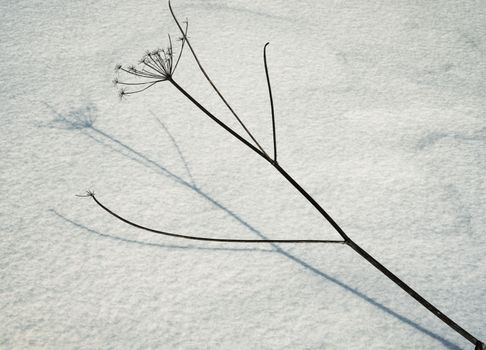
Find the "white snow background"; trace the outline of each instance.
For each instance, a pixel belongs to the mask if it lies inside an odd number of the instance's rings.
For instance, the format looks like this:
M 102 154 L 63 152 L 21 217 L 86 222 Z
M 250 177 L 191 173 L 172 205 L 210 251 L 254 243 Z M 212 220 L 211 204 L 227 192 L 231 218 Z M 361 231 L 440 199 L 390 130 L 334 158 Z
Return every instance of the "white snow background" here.
M 166 46 L 168 32 L 178 35 L 165 1 L 2 1 L 0 5 L 1 141 L 0 349 L 473 349 L 472 345 L 430 313 L 347 246 L 333 245 L 220 244 L 177 240 L 134 229 L 103 212 L 92 200 L 74 196 L 91 188 L 108 207 L 141 224 L 178 233 L 231 238 L 334 239 L 339 237 L 311 206 L 275 170 L 206 117 L 167 82 L 120 102 L 112 82 L 115 64 L 136 63 L 146 50 Z M 263 45 L 269 40 L 268 59 L 276 110 L 279 161 L 358 243 L 440 309 L 479 339 L 486 340 L 486 87 L 486 3 L 482 1 L 198 1 L 174 0 L 173 6 L 180 19 L 189 18 L 189 37 L 208 73 L 267 150 L 272 153 L 271 119 L 262 58 Z M 187 50 L 174 78 L 207 108 L 244 134 L 203 78 Z

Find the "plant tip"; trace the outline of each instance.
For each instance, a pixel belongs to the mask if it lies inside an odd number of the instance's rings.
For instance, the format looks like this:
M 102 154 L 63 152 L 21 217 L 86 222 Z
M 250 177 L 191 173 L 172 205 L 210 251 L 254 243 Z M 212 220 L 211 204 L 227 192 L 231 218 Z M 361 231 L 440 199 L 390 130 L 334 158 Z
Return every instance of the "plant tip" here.
M 88 190 L 87 189 L 86 193 L 81 195 L 77 194 L 74 196 L 86 198 L 87 197 L 94 197 L 95 194 L 94 191 Z
M 125 96 L 126 94 L 126 90 L 123 88 L 121 88 L 118 93 L 118 95 L 121 101 Z

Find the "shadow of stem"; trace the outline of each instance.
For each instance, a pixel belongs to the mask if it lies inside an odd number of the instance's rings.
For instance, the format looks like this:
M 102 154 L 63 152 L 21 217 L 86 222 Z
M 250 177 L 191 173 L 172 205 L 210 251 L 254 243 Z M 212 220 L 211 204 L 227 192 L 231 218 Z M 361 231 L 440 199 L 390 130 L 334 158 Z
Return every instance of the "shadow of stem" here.
M 185 245 L 163 244 L 142 241 L 120 237 L 104 233 L 98 231 L 71 219 L 60 213 L 54 209 L 47 210 L 52 213 L 59 218 L 68 223 L 91 234 L 94 234 L 100 237 L 116 241 L 132 244 L 140 245 L 148 247 L 154 247 L 168 249 L 193 250 L 227 251 L 238 252 L 256 252 L 275 253 L 275 250 L 270 248 L 266 249 L 262 248 L 243 248 L 221 247 L 206 247 L 190 245 Z
M 93 114 L 96 109 L 91 106 L 72 111 L 64 116 L 46 104 L 57 116 L 47 127 L 70 130 L 78 130 L 94 141 L 142 165 L 155 172 L 171 179 L 180 185 L 194 192 L 202 198 L 221 210 L 237 222 L 262 239 L 268 239 L 265 235 L 242 218 L 236 213 L 222 204 L 205 192 L 198 188 L 190 172 L 190 168 L 174 138 L 165 125 L 161 125 L 170 138 L 186 170 L 189 180 L 187 180 L 119 140 L 94 126 L 95 118 Z M 340 287 L 381 310 L 386 314 L 395 318 L 422 333 L 438 341 L 447 348 L 453 350 L 462 349 L 457 345 L 404 316 L 394 311 L 363 293 L 349 286 L 340 280 L 325 273 L 275 244 L 268 244 L 273 248 L 273 252 L 278 253 L 293 261 L 319 277 Z M 71 220 L 54 211 L 57 216 L 74 225 L 104 237 L 113 239 L 115 237 L 97 232 Z M 197 248 L 191 247 L 191 249 L 218 250 L 234 250 L 222 248 Z M 115 238 L 130 243 L 141 243 L 121 238 Z M 177 246 L 172 246 L 173 248 L 186 249 L 189 247 Z M 171 248 L 164 245 L 163 248 Z

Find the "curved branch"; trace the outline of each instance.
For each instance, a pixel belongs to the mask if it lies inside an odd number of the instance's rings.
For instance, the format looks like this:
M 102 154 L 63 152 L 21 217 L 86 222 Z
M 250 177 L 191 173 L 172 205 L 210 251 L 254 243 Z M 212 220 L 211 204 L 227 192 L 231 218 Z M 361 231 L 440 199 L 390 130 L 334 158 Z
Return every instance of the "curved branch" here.
M 266 76 L 267 83 L 269 92 L 269 96 L 271 108 L 272 122 L 273 139 L 274 151 L 274 160 L 277 164 L 277 151 L 276 134 L 275 119 L 274 106 L 271 87 L 269 75 L 268 70 L 266 54 L 266 49 L 269 44 L 269 42 L 267 42 L 264 47 L 264 53 L 263 51 L 264 60 L 264 64 Z
M 117 214 L 102 204 L 95 196 L 93 192 L 87 192 L 87 195 L 77 195 L 80 197 L 91 197 L 96 203 L 99 206 L 111 215 L 124 222 L 134 227 L 154 233 L 167 236 L 191 240 L 206 241 L 218 242 L 237 243 L 336 243 L 343 244 L 346 242 L 342 240 L 274 240 L 252 239 L 238 239 L 216 238 L 196 236 L 186 235 L 167 232 L 146 227 L 139 224 L 133 222 Z

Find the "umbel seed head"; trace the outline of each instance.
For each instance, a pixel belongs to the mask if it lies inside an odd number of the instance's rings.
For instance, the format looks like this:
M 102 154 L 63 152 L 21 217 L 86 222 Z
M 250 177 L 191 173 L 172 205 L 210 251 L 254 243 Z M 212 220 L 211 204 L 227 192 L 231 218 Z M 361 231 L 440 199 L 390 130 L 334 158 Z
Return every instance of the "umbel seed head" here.
M 136 77 L 138 80 L 133 82 L 121 81 L 116 76 L 112 83 L 116 86 L 123 85 L 118 94 L 121 99 L 128 95 L 138 93 L 146 90 L 160 82 L 171 80 L 182 54 L 186 39 L 188 24 L 186 26 L 181 45 L 181 51 L 175 60 L 172 45 L 172 41 L 169 34 L 169 44 L 167 48 L 163 49 L 157 49 L 150 51 L 146 51 L 138 63 L 138 66 L 131 65 L 125 67 L 119 64 L 115 65 L 115 73 L 120 74 L 125 73 L 132 77 Z M 134 90 L 129 88 L 135 88 Z

